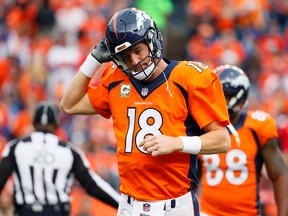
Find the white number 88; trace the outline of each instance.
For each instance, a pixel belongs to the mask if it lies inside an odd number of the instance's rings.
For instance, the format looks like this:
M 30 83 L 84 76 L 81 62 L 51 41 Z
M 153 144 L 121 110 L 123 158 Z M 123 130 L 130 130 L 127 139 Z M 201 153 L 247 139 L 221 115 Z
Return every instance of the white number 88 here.
M 225 160 L 227 167 L 227 169 L 224 174 L 223 169 L 219 167 L 220 163 L 220 159 L 219 155 L 215 154 L 211 155 L 203 155 L 204 167 L 205 165 L 206 171 L 206 176 L 207 184 L 211 186 L 215 186 L 219 184 L 223 179 L 224 175 L 228 182 L 234 185 L 239 185 L 243 183 L 247 180 L 248 176 L 247 157 L 247 156 L 244 151 L 237 149 L 236 149 L 229 151 L 226 155 Z

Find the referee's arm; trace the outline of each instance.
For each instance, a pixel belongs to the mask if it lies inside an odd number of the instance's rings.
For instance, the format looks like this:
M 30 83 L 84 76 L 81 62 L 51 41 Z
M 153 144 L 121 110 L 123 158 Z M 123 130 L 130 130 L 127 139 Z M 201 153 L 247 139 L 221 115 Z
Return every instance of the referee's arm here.
M 9 177 L 12 173 L 14 164 L 15 164 L 15 158 L 14 153 L 17 141 L 15 140 L 13 140 L 6 144 L 6 145 L 2 153 L 2 158 L 0 162 L 0 194 L 3 189 Z
M 88 194 L 100 200 L 105 203 L 117 208 L 120 200 L 120 194 L 116 191 L 113 188 L 109 183 L 104 180 L 92 170 L 89 167 L 89 163 L 83 152 L 79 149 L 77 149 L 73 147 L 72 149 L 73 157 L 74 155 L 74 160 L 73 164 L 72 171 L 75 175 L 75 177 L 79 182 L 83 188 L 87 191 Z

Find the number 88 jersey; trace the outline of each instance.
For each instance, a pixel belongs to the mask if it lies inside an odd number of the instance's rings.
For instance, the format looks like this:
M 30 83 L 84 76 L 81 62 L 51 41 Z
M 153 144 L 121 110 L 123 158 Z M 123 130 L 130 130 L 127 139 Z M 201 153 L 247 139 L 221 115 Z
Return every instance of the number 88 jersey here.
M 241 114 L 240 120 L 235 126 L 241 142 L 237 144 L 235 137 L 231 133 L 231 148 L 227 153 L 223 154 L 203 155 L 199 156 L 202 167 L 202 186 L 200 204 L 202 212 L 208 215 L 218 216 L 239 215 L 243 216 L 247 215 L 258 215 L 260 211 L 259 188 L 259 184 L 263 162 L 261 150 L 268 139 L 278 137 L 276 124 L 273 118 L 265 112 L 259 111 L 250 111 Z

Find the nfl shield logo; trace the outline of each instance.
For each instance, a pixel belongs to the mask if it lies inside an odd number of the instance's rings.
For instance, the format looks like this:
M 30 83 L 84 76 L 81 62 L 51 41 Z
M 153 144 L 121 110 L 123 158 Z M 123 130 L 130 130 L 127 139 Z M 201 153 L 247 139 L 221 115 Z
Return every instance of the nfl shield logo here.
M 147 96 L 148 92 L 148 88 L 144 87 L 146 88 L 142 88 L 141 95 L 143 96 Z
M 146 203 L 145 204 L 144 202 L 143 207 L 144 212 L 146 212 L 150 211 L 150 204 Z

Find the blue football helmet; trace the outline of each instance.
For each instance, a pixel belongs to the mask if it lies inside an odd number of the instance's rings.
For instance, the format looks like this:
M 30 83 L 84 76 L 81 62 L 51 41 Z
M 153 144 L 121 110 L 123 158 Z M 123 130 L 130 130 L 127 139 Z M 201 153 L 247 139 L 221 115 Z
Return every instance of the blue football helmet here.
M 224 94 L 229 100 L 227 101 L 227 105 L 230 116 L 232 116 L 238 112 L 241 111 L 241 107 L 239 105 L 241 104 L 243 109 L 248 103 L 248 99 L 247 101 L 250 86 L 250 82 L 248 78 L 243 70 L 235 66 L 229 65 L 223 65 L 219 66 L 214 70 L 219 77 L 223 88 Z
M 123 72 L 132 77 L 140 81 L 148 79 L 154 72 L 159 61 L 162 57 L 163 46 L 162 41 L 163 41 L 161 33 L 159 32 L 155 23 L 153 19 L 146 12 L 139 10 L 135 8 L 127 8 L 116 13 L 110 20 L 107 26 L 106 31 L 106 42 L 108 50 L 110 57 L 113 61 Z M 145 58 L 140 62 L 136 65 L 129 68 L 125 63 L 121 55 L 130 48 L 140 42 L 145 42 L 148 46 L 150 51 L 150 55 Z M 149 65 L 145 68 L 141 68 L 141 63 L 148 58 L 150 58 Z M 140 71 L 134 71 L 133 69 L 140 65 L 141 69 Z

